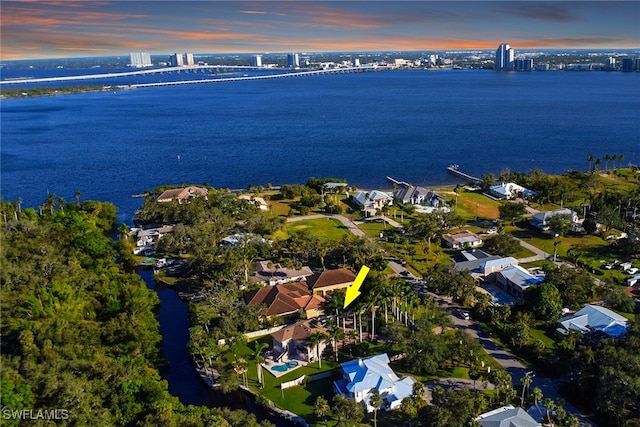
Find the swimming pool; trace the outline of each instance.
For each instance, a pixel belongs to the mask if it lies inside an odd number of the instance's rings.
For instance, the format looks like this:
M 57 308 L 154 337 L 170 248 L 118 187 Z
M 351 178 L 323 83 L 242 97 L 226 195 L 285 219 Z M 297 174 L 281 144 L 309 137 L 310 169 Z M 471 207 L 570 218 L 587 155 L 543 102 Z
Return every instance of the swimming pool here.
M 482 287 L 489 293 L 490 293 L 496 303 L 503 305 L 509 305 L 513 303 L 513 302 L 512 298 L 507 295 L 500 290 L 492 286 L 491 286 Z
M 298 366 L 298 362 L 292 360 L 280 365 L 277 365 L 270 368 L 271 370 L 279 372 L 284 372 L 290 369 L 292 369 Z

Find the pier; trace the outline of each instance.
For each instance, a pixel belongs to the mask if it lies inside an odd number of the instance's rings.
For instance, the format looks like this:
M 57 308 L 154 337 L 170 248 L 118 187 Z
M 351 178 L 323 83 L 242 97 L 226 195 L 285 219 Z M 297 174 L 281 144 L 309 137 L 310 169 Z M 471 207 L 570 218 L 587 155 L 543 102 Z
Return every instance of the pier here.
M 387 176 L 386 179 L 393 184 L 394 184 L 400 187 L 404 187 L 408 188 L 411 187 L 411 184 L 403 181 L 399 181 L 389 176 Z
M 447 169 L 449 172 L 459 176 L 463 178 L 467 179 L 476 183 L 480 183 L 482 180 L 479 178 L 465 173 L 460 171 L 459 169 L 459 165 L 456 164 L 448 166 Z

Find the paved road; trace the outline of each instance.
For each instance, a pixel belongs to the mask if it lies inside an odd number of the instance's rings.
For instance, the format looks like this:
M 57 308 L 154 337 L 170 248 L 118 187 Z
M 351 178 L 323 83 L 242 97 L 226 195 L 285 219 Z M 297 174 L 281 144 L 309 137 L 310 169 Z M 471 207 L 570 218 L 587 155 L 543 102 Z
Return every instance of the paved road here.
M 459 314 L 461 309 L 455 305 L 450 298 L 439 296 L 428 291 L 425 286 L 421 284 L 420 279 L 414 275 L 405 267 L 393 260 L 389 260 L 389 266 L 398 275 L 413 284 L 415 290 L 420 294 L 427 294 L 433 297 L 438 303 L 449 311 L 454 327 L 464 330 L 473 337 L 477 338 L 487 353 L 509 372 L 515 385 L 520 384 L 520 380 L 528 370 L 519 360 L 505 350 L 498 344 L 488 337 L 480 336 L 480 326 L 471 320 L 465 320 Z M 545 398 L 557 399 L 559 395 L 557 391 L 562 381 L 562 378 L 542 378 L 534 377 L 530 390 L 538 386 L 542 391 Z M 361 236 L 366 234 L 358 228 L 356 223 L 341 215 L 323 214 L 289 218 L 288 223 L 307 219 L 328 218 L 334 218 L 340 220 L 352 233 Z M 565 408 L 568 413 L 578 416 L 581 426 L 596 426 L 596 424 L 589 420 L 570 404 L 566 403 Z M 473 387 L 473 381 L 457 379 L 442 379 L 444 385 L 460 387 L 466 386 Z M 539 259 L 548 258 L 549 254 L 521 240 L 520 244 L 537 254 L 533 258 Z M 519 262 L 529 262 L 520 259 Z M 397 222 L 395 226 L 401 226 Z

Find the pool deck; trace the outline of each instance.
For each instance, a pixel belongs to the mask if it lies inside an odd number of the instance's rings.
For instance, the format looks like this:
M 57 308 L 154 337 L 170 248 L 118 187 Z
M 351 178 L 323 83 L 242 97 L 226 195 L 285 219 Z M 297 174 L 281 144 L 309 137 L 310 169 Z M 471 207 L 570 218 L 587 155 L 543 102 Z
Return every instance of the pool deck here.
M 274 363 L 272 357 L 267 357 L 264 363 L 262 363 L 262 367 L 271 373 L 274 377 L 278 378 L 291 372 L 299 368 L 308 364 L 308 362 L 299 359 L 291 358 L 287 359 L 287 361 L 294 361 L 298 363 L 298 366 L 288 368 L 286 371 L 279 371 L 273 370 L 273 367 L 285 364 L 288 362 L 280 362 Z

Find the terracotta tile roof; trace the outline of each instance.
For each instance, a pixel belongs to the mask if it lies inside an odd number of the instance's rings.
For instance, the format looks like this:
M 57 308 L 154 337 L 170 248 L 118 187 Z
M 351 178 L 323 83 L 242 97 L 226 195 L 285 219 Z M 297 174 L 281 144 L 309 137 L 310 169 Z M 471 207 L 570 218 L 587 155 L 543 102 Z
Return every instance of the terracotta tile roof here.
M 206 196 L 208 192 L 207 188 L 203 188 L 190 186 L 191 187 L 187 187 L 167 190 L 162 193 L 158 196 L 157 201 L 162 202 L 166 202 L 176 200 L 186 200 L 193 197 L 202 196 Z
M 316 331 L 327 333 L 327 329 L 321 326 L 317 322 L 307 321 L 299 322 L 285 328 L 279 330 L 271 334 L 272 337 L 281 343 L 288 340 L 294 340 L 299 342 L 307 340 Z
M 345 268 L 340 268 L 342 269 L 326 270 L 319 274 L 315 274 L 307 279 L 310 289 L 315 289 L 353 282 L 357 276 L 352 272 Z
M 322 304 L 325 300 L 319 296 L 312 296 L 306 284 L 302 282 L 296 282 L 273 286 L 268 286 L 244 294 L 244 299 L 246 304 L 251 305 L 265 304 L 267 307 L 266 315 L 270 316 L 275 315 L 282 315 L 292 313 L 300 309 L 307 309 L 316 308 Z

